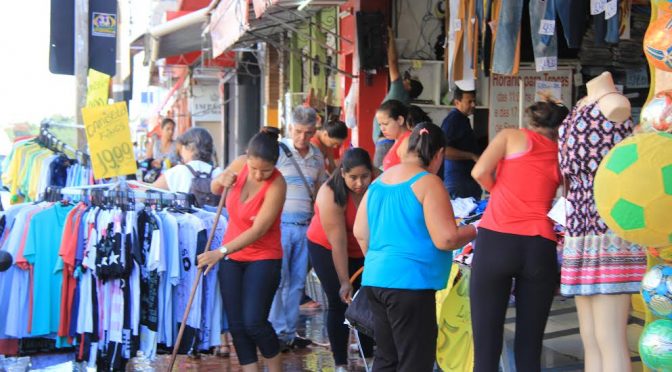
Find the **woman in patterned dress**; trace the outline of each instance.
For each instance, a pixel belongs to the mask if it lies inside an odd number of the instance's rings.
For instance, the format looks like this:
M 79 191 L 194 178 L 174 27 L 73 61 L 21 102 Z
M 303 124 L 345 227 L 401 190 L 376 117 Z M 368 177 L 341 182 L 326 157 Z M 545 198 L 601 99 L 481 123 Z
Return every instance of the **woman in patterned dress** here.
M 639 292 L 641 280 L 646 269 L 646 257 L 643 249 L 616 236 L 598 215 L 593 196 L 593 182 L 598 167 L 604 156 L 618 143 L 632 133 L 633 125 L 630 115 L 630 102 L 617 91 L 610 74 L 606 72 L 587 83 L 588 95 L 576 105 L 560 127 L 559 138 L 560 167 L 565 180 L 567 203 L 567 222 L 561 274 L 561 293 L 566 296 L 575 296 L 585 357 L 585 371 L 630 371 L 630 356 L 627 344 L 626 329 L 630 306 L 630 294 Z

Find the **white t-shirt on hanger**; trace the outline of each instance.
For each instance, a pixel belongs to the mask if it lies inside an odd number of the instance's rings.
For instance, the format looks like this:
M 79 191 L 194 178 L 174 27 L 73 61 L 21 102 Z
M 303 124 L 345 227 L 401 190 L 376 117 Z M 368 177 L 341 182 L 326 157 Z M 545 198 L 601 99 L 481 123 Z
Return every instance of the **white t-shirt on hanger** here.
M 188 193 L 191 187 L 191 183 L 193 178 L 193 175 L 189 169 L 184 165 L 178 165 L 165 171 L 165 177 L 170 191 L 175 192 Z M 209 174 L 213 166 L 205 162 L 198 160 L 194 160 L 187 163 L 197 172 L 204 172 Z M 212 177 L 214 178 L 219 175 L 223 171 L 218 167 L 213 170 Z

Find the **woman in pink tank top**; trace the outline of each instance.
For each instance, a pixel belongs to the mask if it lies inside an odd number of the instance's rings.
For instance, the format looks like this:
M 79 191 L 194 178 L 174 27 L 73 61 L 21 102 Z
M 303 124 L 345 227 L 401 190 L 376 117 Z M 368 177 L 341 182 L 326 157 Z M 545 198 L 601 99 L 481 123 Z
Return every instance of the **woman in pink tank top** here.
M 491 193 L 491 199 L 478 228 L 470 281 L 470 301 L 474 342 L 474 372 L 497 371 L 502 347 L 504 322 L 514 277 L 517 321 L 515 340 L 515 358 L 518 371 L 539 371 L 543 334 L 553 298 L 558 284 L 557 245 L 552 222 L 547 216 L 561 181 L 557 153 L 558 128 L 569 111 L 563 104 L 548 100 L 534 103 L 526 110 L 530 120 L 528 129 L 506 129 L 501 131 L 489 145 L 473 169 L 472 175 L 482 187 Z

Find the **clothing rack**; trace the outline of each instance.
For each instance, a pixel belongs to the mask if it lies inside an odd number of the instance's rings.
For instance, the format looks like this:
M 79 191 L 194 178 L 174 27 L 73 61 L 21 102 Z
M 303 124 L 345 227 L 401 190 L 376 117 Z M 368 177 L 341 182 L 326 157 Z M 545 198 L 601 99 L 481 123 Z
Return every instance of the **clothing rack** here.
M 157 188 L 135 181 L 120 181 L 115 183 L 73 187 L 68 187 L 56 190 L 52 190 L 52 195 L 57 193 L 64 197 L 68 196 L 75 197 L 79 196 L 81 200 L 88 198 L 101 198 L 114 199 L 120 201 L 133 201 L 139 199 L 143 199 L 150 202 L 156 202 L 162 205 L 164 201 L 173 203 L 180 202 L 187 205 L 181 205 L 189 208 L 193 203 L 193 197 L 185 193 L 175 193 L 162 189 Z M 137 190 L 144 187 L 145 191 Z
M 37 140 L 44 146 L 56 152 L 65 153 L 66 150 L 72 153 L 73 157 L 83 165 L 90 164 L 90 156 L 86 153 L 77 149 L 62 141 L 50 131 L 49 127 L 58 127 L 79 128 L 83 129 L 85 127 L 78 125 L 54 123 L 46 121 L 42 121 L 40 128 L 40 133 Z

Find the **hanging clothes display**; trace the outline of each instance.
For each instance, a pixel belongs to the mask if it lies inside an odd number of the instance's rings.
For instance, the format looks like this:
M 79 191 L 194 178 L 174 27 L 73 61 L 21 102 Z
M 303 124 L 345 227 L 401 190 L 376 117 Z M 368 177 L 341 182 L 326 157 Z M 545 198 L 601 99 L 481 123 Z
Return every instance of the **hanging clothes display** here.
M 132 198 L 114 200 L 110 197 L 96 199 L 92 190 L 91 200 L 84 200 L 76 204 L 65 202 L 18 203 L 1 214 L 5 227 L 0 233 L 0 248 L 13 256 L 14 264 L 6 271 L 0 273 L 0 311 L 7 315 L 0 323 L 0 340 L 15 340 L 39 337 L 51 340 L 54 348 L 75 347 L 77 361 L 85 361 L 101 370 L 123 370 L 128 360 L 141 350 L 149 357 L 155 357 L 159 349 L 173 346 L 197 271 L 196 257 L 205 250 L 207 235 L 214 222 L 214 213 L 173 205 L 165 207 L 158 202 L 135 203 Z M 220 345 L 222 302 L 218 295 L 217 273 L 201 281 L 187 323 L 188 331 L 183 338 L 181 352 L 198 352 Z M 212 247 L 220 246 L 227 224 L 226 219 L 220 218 Z
M 32 202 L 37 200 L 50 187 L 60 187 L 90 185 L 94 183 L 92 170 L 85 160 L 86 156 L 82 153 L 59 141 L 47 129 L 41 129 L 41 135 L 33 139 L 22 140 L 14 143 L 8 155 L 2 163 L 2 182 L 9 190 L 13 200 L 17 201 Z

